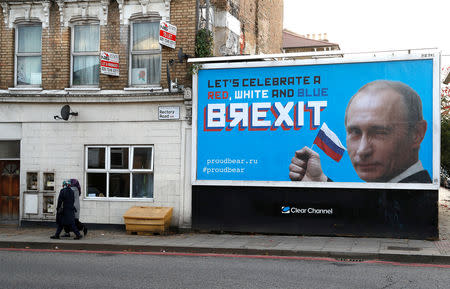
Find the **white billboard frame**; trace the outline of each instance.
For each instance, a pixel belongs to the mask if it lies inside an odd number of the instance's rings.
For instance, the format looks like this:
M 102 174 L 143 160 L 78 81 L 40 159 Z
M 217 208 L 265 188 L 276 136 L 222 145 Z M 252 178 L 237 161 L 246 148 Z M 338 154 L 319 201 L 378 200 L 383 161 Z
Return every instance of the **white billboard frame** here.
M 225 62 L 227 57 L 200 59 L 192 59 L 188 62 L 197 62 L 200 69 L 204 70 L 215 69 L 225 69 L 267 67 L 296 66 L 332 64 L 363 63 L 410 60 L 420 60 L 431 59 L 433 62 L 433 73 L 432 114 L 433 124 L 428 126 L 432 129 L 432 136 L 433 158 L 432 162 L 433 172 L 432 179 L 433 183 L 429 184 L 421 183 L 368 183 L 346 182 L 304 182 L 282 181 L 243 181 L 221 180 L 197 180 L 197 167 L 198 107 L 198 73 L 193 73 L 193 99 L 192 112 L 193 116 L 192 127 L 192 147 L 191 184 L 202 186 L 244 186 L 267 187 L 328 188 L 380 189 L 434 190 L 438 190 L 440 185 L 440 79 L 440 51 L 431 51 L 433 52 L 398 55 L 386 55 L 378 56 L 373 53 L 369 56 L 353 55 L 343 57 L 302 59 L 288 59 L 297 55 L 291 56 L 288 54 L 279 54 L 271 56 L 248 57 L 247 62 L 244 57 L 229 57 L 229 62 Z M 331 53 L 336 56 L 344 56 L 343 52 L 337 53 Z M 278 61 L 273 59 L 284 59 Z M 263 59 L 271 59 L 266 61 Z M 242 60 L 238 62 L 232 61 Z

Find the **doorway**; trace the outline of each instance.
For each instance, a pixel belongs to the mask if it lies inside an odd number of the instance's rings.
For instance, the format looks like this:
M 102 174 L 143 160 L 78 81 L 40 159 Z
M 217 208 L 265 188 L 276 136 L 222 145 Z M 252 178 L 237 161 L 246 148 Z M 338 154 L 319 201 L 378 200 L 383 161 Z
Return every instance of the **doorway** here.
M 18 222 L 19 218 L 20 191 L 19 187 L 20 183 L 20 160 L 0 160 L 0 222 L 3 223 Z
M 0 141 L 0 224 L 17 224 L 19 220 L 20 209 L 20 141 Z

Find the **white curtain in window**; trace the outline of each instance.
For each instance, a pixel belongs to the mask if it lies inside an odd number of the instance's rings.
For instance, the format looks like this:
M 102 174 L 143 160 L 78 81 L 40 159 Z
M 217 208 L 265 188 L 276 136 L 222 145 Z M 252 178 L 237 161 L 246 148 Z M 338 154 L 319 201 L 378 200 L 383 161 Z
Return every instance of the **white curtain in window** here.
M 18 53 L 41 53 L 41 33 L 42 29 L 40 25 L 34 26 L 18 26 Z
M 74 28 L 74 52 L 93 52 L 99 50 L 99 25 L 76 25 Z
M 41 85 L 41 56 L 24 56 L 22 57 L 17 57 L 17 85 Z
M 161 55 L 159 54 L 154 55 L 132 55 L 132 68 L 135 73 L 139 72 L 140 69 L 146 69 L 146 76 L 145 83 L 141 82 L 138 74 L 137 77 L 132 77 L 133 84 L 159 84 L 160 82 Z
M 159 39 L 159 22 L 147 22 L 145 23 L 133 23 L 133 51 L 154 50 L 160 50 Z
M 73 56 L 73 85 L 98 85 L 99 81 L 99 56 Z

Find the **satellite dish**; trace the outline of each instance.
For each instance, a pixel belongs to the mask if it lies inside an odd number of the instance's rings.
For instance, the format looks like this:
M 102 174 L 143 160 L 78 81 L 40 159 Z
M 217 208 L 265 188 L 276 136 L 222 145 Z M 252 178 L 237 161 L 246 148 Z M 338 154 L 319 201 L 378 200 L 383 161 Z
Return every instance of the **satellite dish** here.
M 68 120 L 71 115 L 77 116 L 79 114 L 76 112 L 71 112 L 70 106 L 68 105 L 64 105 L 61 109 L 61 116 L 54 116 L 54 119 L 62 119 L 66 121 Z
M 179 48 L 178 53 L 178 59 L 179 63 L 183 63 L 183 61 L 188 59 L 190 56 L 190 55 L 183 53 L 183 49 L 181 48 Z
M 61 110 L 61 116 L 63 120 L 68 120 L 70 115 L 70 106 L 68 105 L 64 105 Z

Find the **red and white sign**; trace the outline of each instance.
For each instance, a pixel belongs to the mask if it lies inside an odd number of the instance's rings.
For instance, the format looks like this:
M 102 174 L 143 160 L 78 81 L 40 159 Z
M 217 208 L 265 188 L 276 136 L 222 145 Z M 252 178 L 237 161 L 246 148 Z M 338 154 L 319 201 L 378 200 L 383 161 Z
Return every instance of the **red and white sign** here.
M 101 51 L 101 61 L 100 70 L 101 74 L 105 74 L 115 76 L 119 76 L 119 54 L 111 53 L 112 52 Z
M 169 46 L 167 47 L 175 48 L 176 44 L 176 41 L 177 27 L 163 21 L 160 21 L 160 26 L 159 43 L 162 45 Z

